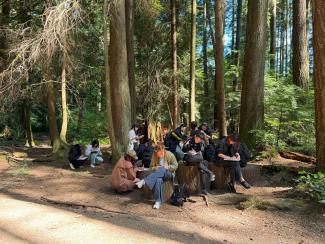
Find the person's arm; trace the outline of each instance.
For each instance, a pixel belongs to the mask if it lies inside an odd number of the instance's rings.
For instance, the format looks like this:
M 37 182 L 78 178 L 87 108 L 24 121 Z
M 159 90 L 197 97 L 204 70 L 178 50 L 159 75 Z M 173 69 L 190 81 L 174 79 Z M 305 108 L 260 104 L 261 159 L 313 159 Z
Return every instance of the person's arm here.
M 176 134 L 178 133 L 172 132 L 172 134 L 171 134 L 175 139 L 179 141 L 183 141 L 183 138 L 180 136 Z
M 128 180 L 133 180 L 131 181 L 135 180 L 136 176 L 136 172 L 135 168 L 131 165 L 128 165 L 127 169 L 126 167 L 127 176 Z
M 175 158 L 174 154 L 170 153 L 169 156 L 169 161 L 170 161 L 168 165 L 168 169 L 172 172 L 175 172 L 176 171 L 178 167 L 178 163 L 176 157 Z

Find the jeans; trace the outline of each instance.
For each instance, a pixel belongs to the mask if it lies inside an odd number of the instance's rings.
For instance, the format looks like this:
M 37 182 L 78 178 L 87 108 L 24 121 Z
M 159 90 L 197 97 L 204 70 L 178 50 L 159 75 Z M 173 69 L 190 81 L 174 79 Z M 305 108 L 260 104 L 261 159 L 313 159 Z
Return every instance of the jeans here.
M 91 153 L 90 156 L 90 160 L 92 165 L 95 165 L 103 162 L 103 159 L 101 154 L 94 152 L 96 153 Z
M 154 196 L 155 202 L 159 202 L 162 203 L 163 201 L 163 182 L 166 181 L 172 181 L 173 177 L 173 174 L 168 170 L 163 167 L 160 167 L 159 169 L 153 172 L 144 179 L 145 183 L 148 187 L 150 190 L 154 190 Z
M 185 155 L 180 146 L 178 144 L 176 148 L 175 155 L 177 160 L 183 160 Z
M 234 184 L 235 184 L 235 182 L 240 180 L 242 177 L 242 171 L 240 166 L 240 162 L 238 161 L 229 161 L 221 159 L 218 159 L 216 162 L 217 165 L 226 166 L 224 167 L 229 167 L 231 171 L 230 174 L 230 182 Z

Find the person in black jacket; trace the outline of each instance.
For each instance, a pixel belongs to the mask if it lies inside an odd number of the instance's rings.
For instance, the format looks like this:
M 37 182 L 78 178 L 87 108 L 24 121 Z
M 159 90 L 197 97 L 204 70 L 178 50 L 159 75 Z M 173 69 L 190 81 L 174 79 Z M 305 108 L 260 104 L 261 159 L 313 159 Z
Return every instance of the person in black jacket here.
M 180 143 L 182 142 L 186 142 L 188 138 L 187 137 L 184 133 L 186 128 L 187 127 L 183 124 L 180 125 L 180 126 L 170 133 L 165 137 L 164 142 L 166 149 L 174 154 L 178 160 L 183 159 L 184 155 L 183 156 L 181 148 Z
M 198 130 L 194 133 L 194 136 L 188 143 L 184 145 L 183 150 L 185 153 L 184 160 L 187 164 L 188 165 L 192 165 L 197 166 L 200 172 L 200 174 L 201 190 L 204 195 L 208 194 L 207 188 L 208 184 L 206 178 L 207 174 L 209 177 L 211 182 L 215 180 L 215 176 L 212 171 L 211 172 L 203 162 L 204 161 L 203 154 L 205 145 L 204 144 L 205 134 Z
M 240 151 L 241 147 L 241 144 L 238 137 L 235 135 L 230 135 L 223 139 L 222 139 L 219 145 L 216 150 L 216 157 L 215 162 L 216 164 L 230 167 L 231 171 L 231 178 L 229 184 L 228 182 L 228 186 L 231 192 L 236 193 L 235 184 L 237 180 L 241 185 L 247 189 L 251 188 L 250 184 L 247 183 L 243 177 L 241 169 L 241 165 L 240 163 L 242 159 L 240 154 L 245 155 Z M 242 160 L 246 160 L 246 158 L 244 159 Z

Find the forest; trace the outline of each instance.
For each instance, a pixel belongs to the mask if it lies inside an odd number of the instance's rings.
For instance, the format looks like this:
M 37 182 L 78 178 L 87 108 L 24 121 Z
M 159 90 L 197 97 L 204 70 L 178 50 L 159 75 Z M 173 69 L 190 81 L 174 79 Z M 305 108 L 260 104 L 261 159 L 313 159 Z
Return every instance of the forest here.
M 0 0 L 0 220 L 0 242 L 13 243 L 20 241 L 28 243 L 68 242 L 89 243 L 126 242 L 135 243 L 176 241 L 186 243 L 323 243 L 325 236 L 325 10 L 325 0 Z M 236 160 L 241 177 L 235 182 L 237 171 L 204 158 L 195 166 L 189 165 L 184 158 L 195 149 L 183 150 L 192 141 L 214 146 L 213 157 L 226 161 Z M 90 167 L 72 167 L 70 156 L 73 147 L 88 146 L 100 151 L 100 161 L 96 166 L 89 155 Z M 113 188 L 113 171 L 128 160 L 134 170 L 130 190 L 121 192 Z M 146 145 L 150 138 L 154 144 L 149 160 L 148 172 L 137 166 L 139 153 L 128 149 L 138 144 Z M 251 153 L 248 164 L 239 165 L 241 154 L 221 154 L 219 146 L 226 137 L 224 146 L 245 145 Z M 167 151 L 161 141 L 180 132 L 176 148 L 182 147 L 183 159 L 177 158 L 176 152 Z M 159 179 L 151 189 L 146 180 L 158 170 L 169 172 L 169 180 Z M 184 193 L 181 206 L 170 202 L 176 191 Z M 185 197 L 185 186 L 194 192 Z M 154 197 L 155 203 L 152 208 L 148 206 Z M 209 181 L 204 174 L 204 170 L 210 174 Z M 201 125 L 193 131 L 192 124 Z
M 1 66 L 1 108 L 0 127 L 2 132 L 7 125 L 15 139 L 25 141 L 31 148 L 37 141 L 32 138 L 49 134 L 53 153 L 71 143 L 88 141 L 92 138 L 100 138 L 103 142 L 112 144 L 113 155 L 121 155 L 127 144 L 127 133 L 133 123 L 158 122 L 167 128 L 175 128 L 181 123 L 188 124 L 192 121 L 207 122 L 216 132 L 216 138 L 232 133 L 239 133 L 243 141 L 256 151 L 271 150 L 293 150 L 317 157 L 319 169 L 324 170 L 325 161 L 324 98 L 324 61 L 323 38 L 322 1 L 297 0 L 265 1 L 165 1 L 151 0 L 129 1 L 30 1 L 7 0 L 1 2 Z

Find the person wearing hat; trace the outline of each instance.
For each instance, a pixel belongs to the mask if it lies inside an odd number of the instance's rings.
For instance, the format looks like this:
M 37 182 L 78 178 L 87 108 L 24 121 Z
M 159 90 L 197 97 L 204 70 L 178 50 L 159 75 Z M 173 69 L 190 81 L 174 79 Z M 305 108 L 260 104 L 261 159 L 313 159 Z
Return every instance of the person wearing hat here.
M 184 145 L 183 150 L 185 153 L 184 160 L 187 166 L 188 165 L 197 166 L 199 171 L 200 171 L 201 193 L 205 195 L 209 194 L 207 190 L 208 186 L 208 182 L 205 181 L 206 177 L 204 176 L 208 175 L 210 179 L 210 181 L 214 181 L 215 180 L 215 176 L 213 172 L 209 170 L 205 164 L 202 162 L 204 161 L 203 154 L 205 146 L 204 143 L 205 138 L 205 134 L 201 131 L 197 130 L 194 134 L 193 138 L 186 144 Z
M 138 188 L 142 188 L 145 184 L 150 190 L 154 190 L 154 197 L 155 203 L 153 206 L 154 209 L 159 209 L 163 201 L 163 181 L 172 181 L 175 175 L 178 165 L 176 158 L 172 152 L 165 150 L 165 147 L 163 143 L 159 142 L 154 147 L 154 151 L 151 162 L 151 167 L 152 173 L 150 174 L 142 180 L 136 183 Z
M 140 170 L 137 166 L 136 168 L 137 155 L 135 151 L 134 150 L 130 150 L 123 156 L 122 156 L 116 164 L 114 168 L 111 176 L 110 179 L 111 186 L 116 192 L 121 193 L 130 191 L 135 187 L 135 183 L 139 181 L 140 181 L 136 176 L 136 172 Z

